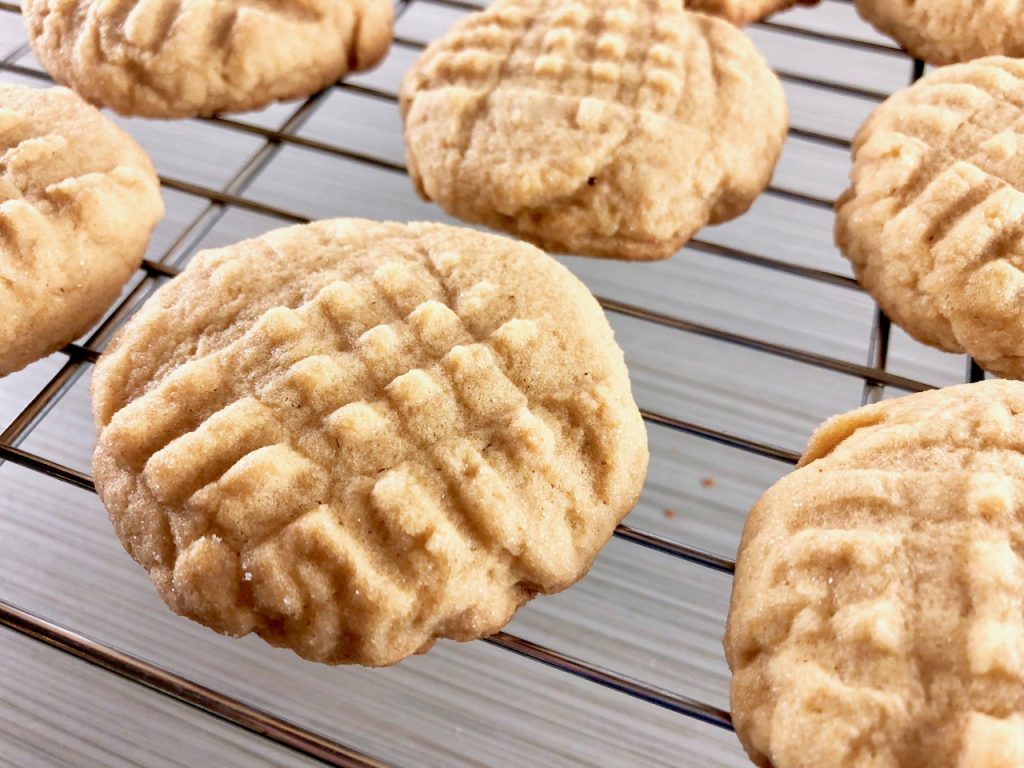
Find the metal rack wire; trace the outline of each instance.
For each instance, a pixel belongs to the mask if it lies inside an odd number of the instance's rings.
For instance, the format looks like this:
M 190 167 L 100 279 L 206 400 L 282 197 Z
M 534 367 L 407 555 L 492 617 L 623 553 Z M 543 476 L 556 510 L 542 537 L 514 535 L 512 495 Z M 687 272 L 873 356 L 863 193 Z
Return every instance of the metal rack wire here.
M 33 429 L 98 357 L 100 349 L 117 327 L 163 280 L 178 273 L 178 263 L 232 207 L 253 212 L 287 223 L 307 222 L 306 216 L 247 198 L 247 188 L 283 146 L 294 146 L 370 165 L 394 173 L 406 172 L 401 164 L 300 135 L 296 131 L 324 99 L 327 90 L 301 103 L 279 129 L 269 128 L 230 118 L 211 118 L 206 121 L 261 140 L 259 148 L 221 190 L 182 179 L 162 177 L 164 187 L 206 200 L 204 208 L 159 258 L 144 262 L 142 278 L 91 336 L 62 350 L 66 362 L 0 434 L 0 463 L 6 460 L 81 489 L 93 490 L 91 477 L 20 447 Z M 255 733 L 335 766 L 377 766 L 385 764 L 359 751 L 148 662 L 9 603 L 0 594 L 0 624 Z M 676 331 L 750 349 L 863 381 L 863 403 L 879 400 L 885 387 L 912 392 L 930 388 L 929 384 L 887 371 L 890 322 L 876 309 L 865 362 L 859 364 L 703 324 L 614 299 L 598 297 L 605 310 Z M 486 641 L 506 650 L 668 710 L 724 728 L 732 728 L 728 712 L 692 698 L 668 691 L 501 631 Z M 650 423 L 790 465 L 799 458 L 794 451 L 646 409 L 642 417 Z M 857 291 L 861 288 L 851 278 L 698 239 L 689 244 L 689 249 Z M 730 575 L 733 560 L 630 525 L 620 525 L 615 535 L 623 540 Z M 922 64 L 885 45 L 836 34 L 814 32 L 782 22 L 768 21 L 756 26 L 789 35 L 906 58 L 911 82 L 923 73 Z M 879 100 L 888 95 L 881 91 L 839 84 L 793 72 L 779 71 L 781 79 L 804 86 Z M 802 206 L 831 209 L 834 201 L 774 185 L 764 193 Z M 0 70 L 47 81 L 45 73 L 16 63 L 27 50 L 23 45 L 0 62 Z M 821 132 L 793 127 L 790 135 L 832 147 L 849 148 L 849 141 Z M 393 103 L 393 95 L 369 86 L 340 82 L 333 87 Z M 472 12 L 481 6 L 459 0 L 430 0 L 434 3 Z M 965 376 L 969 382 L 982 378 L 983 373 L 972 362 Z M 420 42 L 399 37 L 394 45 L 418 50 Z M 399 19 L 416 0 L 398 0 L 397 12 Z M 0 12 L 19 13 L 18 4 L 0 1 Z

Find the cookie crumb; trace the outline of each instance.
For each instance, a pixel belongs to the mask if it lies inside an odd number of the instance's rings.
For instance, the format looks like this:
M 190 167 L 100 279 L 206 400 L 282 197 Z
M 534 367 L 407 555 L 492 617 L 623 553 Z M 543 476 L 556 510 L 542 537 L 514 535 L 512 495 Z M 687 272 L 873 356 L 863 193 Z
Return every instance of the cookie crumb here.
M 675 518 L 677 513 L 671 509 L 667 508 L 663 510 L 663 514 L 666 519 L 671 519 Z
M 701 478 L 700 482 L 702 487 L 707 488 L 711 488 L 715 486 L 715 479 L 710 476 L 706 476 Z

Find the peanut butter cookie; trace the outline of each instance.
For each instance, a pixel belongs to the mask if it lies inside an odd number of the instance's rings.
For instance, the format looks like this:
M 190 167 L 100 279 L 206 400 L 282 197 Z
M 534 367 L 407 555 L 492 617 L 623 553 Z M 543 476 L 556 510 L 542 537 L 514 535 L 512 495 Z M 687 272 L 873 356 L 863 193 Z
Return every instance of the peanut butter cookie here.
M 1005 377 L 1024 378 L 1024 246 L 1024 167 L 1021 150 L 1024 145 L 1024 63 L 1013 58 L 991 57 L 935 70 L 909 88 L 895 94 L 876 109 L 857 134 L 853 146 L 852 186 L 836 202 L 836 242 L 851 261 L 859 280 L 891 318 L 919 341 L 953 352 L 968 352 L 986 369 Z
M 0 375 L 11 373 L 75 340 L 102 317 L 140 264 L 152 231 L 164 212 L 158 180 L 149 158 L 130 136 L 66 88 L 39 89 L 0 84 L 0 315 Z
M 438 637 L 467 640 L 496 632 L 532 595 L 562 590 L 578 580 L 638 497 L 647 466 L 646 432 L 632 397 L 623 356 L 595 299 L 567 270 L 537 249 L 505 238 L 440 225 L 336 220 L 285 229 L 199 256 L 125 327 L 98 364 L 93 382 L 94 411 L 99 433 L 94 465 L 97 488 L 125 547 L 146 569 L 170 608 L 226 634 L 254 633 L 318 662 L 387 665 L 429 648 Z
M 781 85 L 745 34 L 723 20 L 686 12 L 678 0 L 596 0 L 586 3 L 549 0 L 503 0 L 455 25 L 444 38 L 430 46 L 406 76 L 401 91 L 408 168 L 417 192 L 459 218 L 510 232 L 549 250 L 646 261 L 671 256 L 705 224 L 725 221 L 743 213 L 769 182 L 786 134 L 787 112 Z
M 684 4 L 687 10 L 700 12 L 722 17 L 736 25 L 745 25 L 800 4 L 807 5 L 815 5 L 819 0 L 686 0 Z
M 28 37 L 39 60 L 56 80 L 72 87 L 87 100 L 125 115 L 171 118 L 251 110 L 275 101 L 307 96 L 327 86 L 349 71 L 369 68 L 382 58 L 391 42 L 392 0 L 105 0 L 24 0 L 23 8 Z
M 856 410 L 827 421 L 811 439 L 798 469 L 778 482 L 757 502 L 746 524 L 738 557 L 724 650 L 733 673 L 732 712 L 736 731 L 755 764 L 777 768 L 932 768 L 1009 768 L 1024 765 L 1024 400 L 1024 382 L 990 381 L 917 394 Z
M 895 0 L 854 0 L 861 16 L 880 31 L 892 37 L 911 54 L 934 65 L 957 63 L 991 55 L 1024 56 L 1024 7 L 1019 0 L 1001 0 L 997 2 L 950 2 L 946 0 L 917 0 L 910 2 Z

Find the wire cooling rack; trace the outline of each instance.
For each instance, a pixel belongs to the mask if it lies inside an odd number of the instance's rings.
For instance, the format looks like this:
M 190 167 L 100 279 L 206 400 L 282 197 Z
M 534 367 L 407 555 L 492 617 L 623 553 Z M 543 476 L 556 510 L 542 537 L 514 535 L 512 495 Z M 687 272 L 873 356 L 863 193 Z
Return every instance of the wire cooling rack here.
M 0 623 L 14 631 L 310 758 L 334 765 L 534 763 L 542 753 L 546 764 L 644 764 L 741 765 L 745 761 L 729 730 L 726 674 L 718 645 L 739 528 L 751 500 L 794 463 L 807 432 L 819 419 L 862 403 L 963 380 L 964 359 L 925 351 L 892 331 L 828 244 L 834 191 L 846 173 L 850 137 L 858 122 L 888 93 L 920 76 L 924 68 L 857 21 L 849 3 L 833 0 L 750 27 L 787 89 L 794 124 L 774 183 L 745 218 L 704 232 L 672 261 L 655 266 L 565 259 L 594 289 L 622 341 L 652 439 L 652 471 L 641 507 L 617 531 L 614 558 L 565 595 L 581 595 L 532 615 L 485 641 L 501 650 L 480 662 L 480 676 L 456 695 L 438 670 L 403 679 L 380 672 L 323 672 L 260 645 L 224 640 L 170 616 L 130 563 L 114 556 L 109 530 L 83 574 L 110 568 L 135 603 L 104 603 L 107 587 L 90 590 L 48 574 L 62 564 L 35 567 L 16 533 L 31 519 L 44 518 L 41 552 L 51 536 L 74 539 L 80 499 L 53 486 L 93 491 L 87 468 L 91 438 L 83 378 L 115 330 L 159 284 L 177 273 L 197 249 L 325 215 L 367 215 L 363 197 L 378 197 L 379 218 L 445 218 L 438 210 L 412 201 L 402 161 L 395 95 L 397 79 L 424 46 L 457 18 L 484 5 L 456 0 L 398 0 L 395 47 L 379 71 L 351 78 L 301 103 L 278 105 L 259 114 L 173 123 L 123 121 L 155 157 L 170 211 L 139 274 L 110 314 L 90 335 L 23 373 L 0 381 L 0 506 L 0 563 L 24 558 L 30 571 L 22 581 L 0 576 Z M 24 41 L 16 3 L 0 2 L 0 80 L 48 83 Z M 360 710 L 392 706 L 420 684 L 418 701 L 442 708 L 436 722 L 421 714 L 383 712 L 359 721 Z M 60 678 L 65 690 L 52 701 L 105 696 L 77 665 Z M 248 688 L 215 674 L 237 647 L 257 680 Z M 531 727 L 517 733 L 515 720 L 532 716 L 530 700 L 553 711 L 543 739 Z M 178 631 L 207 665 L 162 648 L 153 637 Z M 317 718 L 296 704 L 279 705 L 286 689 L 301 700 L 305 684 L 328 712 Z M 134 637 L 131 621 L 107 631 L 108 611 L 141 613 L 140 624 L 157 627 Z M 331 675 L 360 695 L 312 690 L 317 675 Z M 507 697 L 528 700 L 520 709 L 504 710 L 500 690 L 519 676 L 528 682 Z M 432 652 L 458 666 L 468 665 L 466 645 Z M 466 719 L 476 709 L 497 711 L 495 722 Z M 26 695 L 0 680 L 0 701 Z M 35 655 L 18 644 L 3 665 Z M 966 381 L 982 379 L 980 368 L 966 360 Z M 290 752 L 265 753 L 257 746 L 252 754 L 277 762 Z M 324 178 L 350 178 L 337 194 Z M 0 719 L 0 738 L 18 731 L 13 714 L 6 732 Z M 378 689 L 397 686 L 390 698 L 372 699 Z M 744 400 L 756 403 L 760 421 L 752 421 Z M 93 740 L 116 739 L 116 724 Z M 288 669 L 283 681 L 259 670 Z M 647 578 L 629 570 L 641 560 Z M 673 388 L 681 376 L 693 389 Z M 583 616 L 570 632 L 557 629 Z M 761 294 L 781 293 L 775 304 Z M 537 663 L 555 670 L 540 676 Z

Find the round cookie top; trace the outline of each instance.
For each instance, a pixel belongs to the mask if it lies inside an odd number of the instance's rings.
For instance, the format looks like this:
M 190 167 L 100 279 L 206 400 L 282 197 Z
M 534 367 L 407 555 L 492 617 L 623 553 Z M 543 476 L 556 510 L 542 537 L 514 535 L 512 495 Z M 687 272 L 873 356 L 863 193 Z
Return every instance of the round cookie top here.
M 892 37 L 912 55 L 936 66 L 966 61 L 990 55 L 1024 56 L 1024 7 L 1019 0 L 1000 0 L 996 2 L 969 2 L 965 0 L 915 0 L 911 2 L 895 2 L 891 0 L 854 0 L 860 15 L 880 31 Z
M 738 557 L 724 650 L 733 673 L 732 704 L 734 728 L 755 763 L 776 768 L 888 766 L 895 768 L 947 765 L 982 768 L 1024 765 L 1024 454 L 1024 383 L 989 381 L 918 394 L 865 407 L 829 420 L 813 435 L 797 470 L 774 485 L 756 504 L 745 527 Z
M 169 607 L 226 634 L 256 633 L 313 661 L 386 665 L 429 648 L 437 637 L 468 640 L 497 631 L 534 593 L 559 591 L 578 580 L 637 498 L 647 469 L 646 433 L 632 396 L 622 353 L 595 298 L 563 266 L 531 246 L 496 236 L 436 224 L 401 224 L 339 219 L 279 230 L 230 247 L 202 253 L 129 322 L 97 365 L 92 387 L 99 436 L 94 465 L 97 488 L 126 549 L 145 567 Z
M 1024 325 L 1020 297 L 1024 288 L 1024 229 L 1024 165 L 1021 154 L 1024 119 L 1024 62 L 1008 58 L 994 57 L 938 69 L 882 103 L 860 129 L 853 144 L 852 186 L 837 200 L 836 243 L 853 264 L 858 279 L 890 317 L 918 340 L 954 352 L 967 352 L 989 371 L 1012 378 L 1024 378 Z
M 0 85 L 0 276 L 0 306 L 4 318 L 0 326 L 0 376 L 16 371 L 75 339 L 99 320 L 142 260 L 152 230 L 163 214 L 159 183 L 149 158 L 130 136 L 66 88 L 37 89 L 13 85 Z
M 429 47 L 405 77 L 399 98 L 405 125 L 407 167 L 419 193 L 457 217 L 510 232 L 550 250 L 629 259 L 654 259 L 669 257 L 703 225 L 727 220 L 743 213 L 768 182 L 786 136 L 787 116 L 782 87 L 747 37 L 725 21 L 683 11 L 679 0 L 599 0 L 566 3 L 555 0 L 502 0 L 456 24 L 446 36 Z
M 125 0 L 117 3 L 103 0 L 23 0 L 23 10 L 29 38 L 39 60 L 55 79 L 74 88 L 85 99 L 125 115 L 173 118 L 257 109 L 271 102 L 306 96 L 332 83 L 349 71 L 370 68 L 384 55 L 391 41 L 392 0 Z
M 737 25 L 745 25 L 800 4 L 805 5 L 815 5 L 820 0 L 688 0 L 684 6 L 689 10 L 719 16 Z

